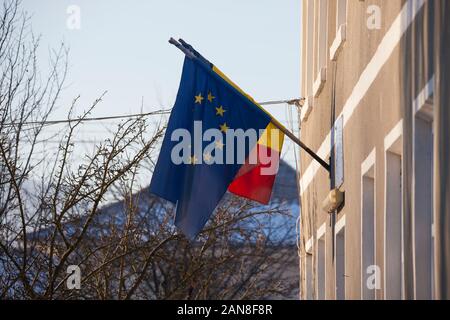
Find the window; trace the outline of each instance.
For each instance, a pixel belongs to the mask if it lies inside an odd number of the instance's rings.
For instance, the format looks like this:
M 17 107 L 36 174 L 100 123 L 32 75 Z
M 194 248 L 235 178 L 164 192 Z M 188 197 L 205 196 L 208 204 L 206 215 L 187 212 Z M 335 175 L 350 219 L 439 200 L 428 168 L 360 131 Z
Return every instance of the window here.
M 318 242 L 317 249 L 317 300 L 325 300 L 326 280 L 325 281 L 326 269 L 326 263 L 325 259 L 326 255 L 325 250 L 325 236 L 326 226 L 324 223 L 319 229 L 317 233 Z
M 414 170 L 414 237 L 415 255 L 414 259 L 415 267 L 415 277 L 416 299 L 432 299 L 432 281 L 431 277 L 432 271 L 432 259 L 433 255 L 432 248 L 432 231 L 433 209 L 433 141 L 432 122 L 416 116 L 414 128 L 414 158 L 413 162 Z
M 345 269 L 345 215 L 336 223 L 335 230 L 335 253 L 336 257 L 335 259 L 336 293 L 336 300 L 345 300 L 345 284 L 346 280 Z
M 362 163 L 361 170 L 361 234 L 361 239 L 362 243 L 361 248 L 361 296 L 363 300 L 375 300 L 375 289 L 370 289 L 367 283 L 369 275 L 367 272 L 369 266 L 375 265 L 375 228 L 376 224 L 375 219 L 375 161 L 376 154 L 374 149 L 366 160 Z
M 330 60 L 335 61 L 337 60 L 338 55 L 341 50 L 346 39 L 346 31 L 347 9 L 347 0 L 337 0 L 336 17 L 336 35 L 334 40 L 330 49 Z
M 313 257 L 312 253 L 308 252 L 306 255 L 306 269 L 307 273 L 306 278 L 307 289 L 306 287 L 307 292 L 306 297 L 307 300 L 312 300 L 313 298 Z
M 433 108 L 432 101 L 428 99 L 422 99 L 420 97 L 415 102 L 413 110 L 415 114 L 413 126 L 413 217 L 414 260 L 414 277 L 415 299 L 428 300 L 433 298 L 433 286 L 434 258 L 433 235 L 432 231 L 433 225 L 433 178 L 434 174 L 433 161 Z M 428 87 L 422 92 L 422 96 L 430 97 L 432 88 Z
M 301 110 L 300 118 L 301 122 L 307 121 L 310 114 L 312 110 L 314 97 L 313 88 L 315 78 L 314 57 L 314 36 L 315 14 L 315 0 L 305 0 L 304 5 L 304 9 L 306 13 L 304 17 L 306 24 L 304 25 L 306 32 L 304 34 L 305 38 L 303 42 L 305 46 L 304 52 L 305 56 L 303 59 L 303 73 L 304 77 L 303 90 L 303 95 L 306 99 L 305 103 Z
M 397 300 L 402 298 L 403 271 L 402 262 L 402 237 L 403 233 L 402 224 L 402 129 L 403 131 L 402 121 L 397 125 L 385 139 L 385 208 L 384 231 L 385 235 L 384 244 L 384 295 L 387 300 L 393 299 Z
M 314 83 L 313 89 L 315 98 L 319 95 L 323 88 L 326 78 L 327 51 L 328 13 L 328 0 L 316 0 L 317 8 L 315 8 L 316 13 L 315 16 L 317 17 L 315 25 L 315 31 L 314 33 L 316 37 L 315 42 L 315 46 L 316 54 L 314 74 L 316 75 L 316 79 Z
M 306 51 L 305 67 L 306 71 L 306 84 L 305 88 L 306 92 L 306 97 L 309 97 L 313 95 L 314 71 L 314 61 L 313 57 L 314 53 L 314 0 L 307 0 L 307 14 L 306 18 L 307 20 Z
M 347 0 L 337 0 L 337 10 L 336 27 L 336 31 L 344 25 L 346 24 L 347 14 Z

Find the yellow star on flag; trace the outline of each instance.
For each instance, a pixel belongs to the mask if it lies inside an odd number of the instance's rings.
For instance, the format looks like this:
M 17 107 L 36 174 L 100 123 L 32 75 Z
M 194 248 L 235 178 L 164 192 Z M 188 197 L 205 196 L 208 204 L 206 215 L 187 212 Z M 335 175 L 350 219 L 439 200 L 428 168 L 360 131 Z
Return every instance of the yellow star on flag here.
M 212 157 L 210 153 L 206 152 L 205 154 L 204 152 L 204 159 L 206 162 L 210 162 L 210 161 Z
M 215 108 L 216 110 L 216 115 L 219 115 L 223 117 L 225 112 L 227 111 L 222 107 L 224 106 L 220 106 Z
M 229 128 L 226 123 L 226 121 L 224 124 L 220 125 L 220 131 L 226 133 Z
M 198 160 L 196 156 L 194 154 L 193 156 L 189 158 L 189 164 L 190 164 L 194 165 L 198 163 Z
M 200 105 L 202 102 L 202 101 L 204 98 L 201 94 L 200 92 L 199 94 L 195 96 L 195 104 L 199 103 Z
M 211 104 L 213 100 L 214 99 L 216 98 L 211 94 L 213 93 L 209 92 L 207 98 L 207 99 Z
M 217 140 L 219 141 L 215 141 L 215 147 L 218 149 L 222 150 L 224 145 L 222 141 L 223 140 Z

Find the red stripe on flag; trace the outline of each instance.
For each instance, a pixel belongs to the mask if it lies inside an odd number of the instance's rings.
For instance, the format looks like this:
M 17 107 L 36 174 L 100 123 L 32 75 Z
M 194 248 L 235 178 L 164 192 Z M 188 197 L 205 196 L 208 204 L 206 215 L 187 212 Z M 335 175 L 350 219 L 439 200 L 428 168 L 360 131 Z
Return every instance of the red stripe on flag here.
M 270 201 L 272 190 L 278 169 L 279 165 L 280 153 L 277 151 L 263 145 L 257 144 L 250 154 L 249 157 L 244 164 L 243 164 L 235 178 L 229 186 L 228 191 L 245 198 L 259 202 L 263 204 L 268 204 Z M 257 159 L 256 163 L 250 163 L 252 157 Z M 255 154 L 257 151 L 257 158 Z

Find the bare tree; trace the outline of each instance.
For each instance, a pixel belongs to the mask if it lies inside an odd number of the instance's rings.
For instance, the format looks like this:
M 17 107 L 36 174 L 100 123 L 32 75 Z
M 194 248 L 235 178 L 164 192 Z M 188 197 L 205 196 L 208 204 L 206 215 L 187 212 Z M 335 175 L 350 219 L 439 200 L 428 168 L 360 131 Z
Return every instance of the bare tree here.
M 263 207 L 230 196 L 225 199 L 211 221 L 193 243 L 177 233 L 172 223 L 174 213 L 173 206 L 151 195 L 144 189 L 138 192 L 137 179 L 141 170 L 152 170 L 155 153 L 164 130 L 163 126 L 149 127 L 144 116 L 120 122 L 108 139 L 96 145 L 92 153 L 83 154 L 81 162 L 75 163 L 75 139 L 85 119 L 102 99 L 102 94 L 82 115 L 76 116 L 77 98 L 73 100 L 67 115 L 68 121 L 52 139 L 59 139 L 58 148 L 53 154 L 47 151 L 44 157 L 37 147 L 49 137 L 45 132 L 50 118 L 59 102 L 67 72 L 68 49 L 63 45 L 50 55 L 51 71 L 44 77 L 39 71 L 36 55 L 40 40 L 32 34 L 28 16 L 21 12 L 19 0 L 3 1 L 0 15 L 0 298 L 41 299 L 152 299 L 264 298 L 291 296 L 297 285 L 286 273 L 286 265 L 295 265 L 296 257 L 292 253 L 289 235 L 292 229 L 282 217 L 290 214 L 281 206 Z M 69 290 L 65 284 L 68 278 L 67 269 L 72 264 L 82 269 L 81 290 Z
M 103 258 L 109 265 L 86 276 L 83 280 L 82 296 L 87 297 L 96 288 L 103 288 L 100 298 L 135 299 L 220 299 L 295 298 L 298 286 L 298 273 L 296 247 L 292 240 L 292 219 L 287 219 L 290 215 L 289 210 L 281 205 L 270 207 L 261 207 L 252 203 L 230 195 L 225 198 L 213 217 L 194 242 L 178 236 L 172 225 L 173 215 L 173 207 L 144 191 L 135 194 L 125 201 L 117 203 L 103 209 L 101 216 L 107 217 L 99 229 L 115 230 L 108 234 L 107 242 L 121 244 L 113 249 L 121 252 L 132 249 L 126 257 L 119 254 L 120 261 L 113 261 Z M 95 236 L 88 242 L 91 247 L 103 248 L 102 240 Z M 100 257 L 111 256 L 111 251 L 101 249 Z M 152 244 L 147 248 L 147 239 L 152 239 Z M 112 221 L 118 218 L 122 223 Z M 125 228 L 119 232 L 118 226 Z M 93 259 L 92 264 L 98 263 Z

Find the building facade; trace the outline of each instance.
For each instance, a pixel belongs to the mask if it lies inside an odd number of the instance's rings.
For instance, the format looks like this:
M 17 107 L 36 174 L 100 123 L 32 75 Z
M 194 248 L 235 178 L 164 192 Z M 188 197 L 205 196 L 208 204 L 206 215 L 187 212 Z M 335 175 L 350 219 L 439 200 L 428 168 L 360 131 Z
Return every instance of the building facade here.
M 322 167 L 304 152 L 300 153 L 300 197 L 301 201 L 300 282 L 301 299 L 433 299 L 443 292 L 438 290 L 441 283 L 436 272 L 443 274 L 446 267 L 443 252 L 449 252 L 436 238 L 442 239 L 445 226 L 437 211 L 437 193 L 446 195 L 438 169 L 441 153 L 449 148 L 445 130 L 436 137 L 436 86 L 442 85 L 437 79 L 437 68 L 443 68 L 436 62 L 436 10 L 434 1 L 417 0 L 302 0 L 302 95 L 306 99 L 299 115 L 301 140 L 331 165 L 331 173 Z M 448 205 L 441 201 L 440 209 L 448 213 Z M 436 219 L 440 219 L 437 236 Z M 440 123 L 449 123 L 447 118 Z

